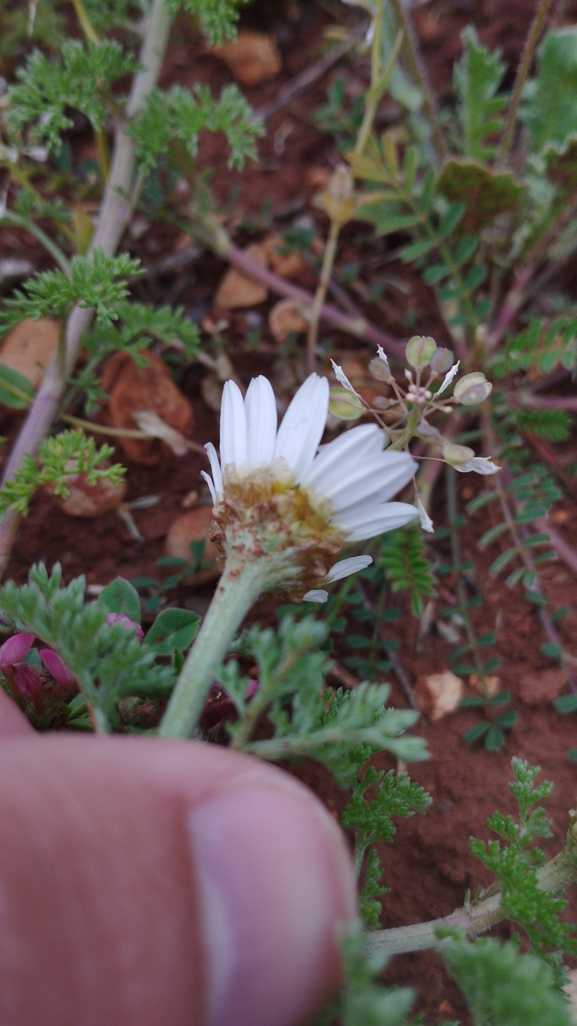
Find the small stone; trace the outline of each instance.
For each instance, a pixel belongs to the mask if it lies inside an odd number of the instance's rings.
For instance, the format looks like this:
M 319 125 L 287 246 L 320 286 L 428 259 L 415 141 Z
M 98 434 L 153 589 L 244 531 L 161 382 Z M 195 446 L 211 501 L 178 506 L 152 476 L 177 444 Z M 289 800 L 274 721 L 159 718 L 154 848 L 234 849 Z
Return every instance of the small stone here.
M 4 339 L 0 351 L 0 363 L 26 377 L 35 389 L 39 386 L 46 368 L 50 363 L 57 350 L 60 327 L 57 321 L 43 317 L 37 321 L 27 318 L 10 330 Z
M 245 86 L 255 86 L 276 76 L 280 71 L 282 66 L 281 57 L 276 43 L 272 37 L 264 33 L 249 31 L 240 31 L 234 41 L 227 41 L 220 46 L 212 48 L 211 52 L 224 61 L 238 82 Z
M 180 516 L 173 522 L 168 532 L 165 544 L 165 553 L 168 557 L 183 559 L 190 563 L 193 559 L 190 547 L 191 542 L 205 541 L 205 546 L 203 556 L 203 562 L 216 560 L 217 550 L 213 542 L 209 539 L 208 534 L 212 519 L 212 508 L 208 506 L 199 506 Z M 220 573 L 215 561 L 210 568 L 201 571 L 187 578 L 187 584 L 198 585 L 217 579 Z
M 526 704 L 533 706 L 550 703 L 561 694 L 566 686 L 567 680 L 565 672 L 560 668 L 550 668 L 542 671 L 529 672 L 523 675 L 519 683 L 519 695 Z
M 457 710 L 463 694 L 463 681 L 449 670 L 442 673 L 423 675 L 419 676 L 415 688 L 415 696 L 420 708 L 427 717 L 434 722 Z
M 193 419 L 192 406 L 174 382 L 167 366 L 161 358 L 148 349 L 138 354 L 146 360 L 145 366 L 139 367 L 128 353 L 117 352 L 108 360 L 103 371 L 101 383 L 103 390 L 109 393 L 108 410 L 108 419 L 112 426 L 122 429 L 137 430 L 138 426 L 133 414 L 151 410 L 168 426 L 186 437 L 190 436 Z M 147 465 L 156 465 L 169 450 L 159 438 L 147 438 L 141 439 L 119 436 L 118 441 L 128 458 L 135 462 Z
M 53 486 L 47 486 L 47 490 L 52 493 L 58 506 L 66 513 L 72 516 L 84 518 L 95 518 L 117 508 L 124 499 L 127 488 L 125 481 L 115 484 L 107 478 L 100 478 L 94 486 L 90 484 L 85 473 L 67 476 L 66 483 L 70 493 L 67 497 L 55 495 Z
M 279 252 L 284 247 L 284 239 L 278 234 L 272 234 L 264 239 L 262 244 L 265 246 L 270 266 L 273 271 L 280 276 L 288 280 L 292 280 L 298 277 L 301 273 L 307 269 L 307 265 L 301 256 L 295 252 Z
M 290 333 L 301 334 L 307 331 L 308 327 L 308 323 L 302 313 L 298 305 L 295 301 L 288 299 L 284 299 L 275 304 L 269 314 L 268 321 L 271 332 L 276 341 L 280 343 L 284 342 Z
M 214 300 L 214 306 L 226 309 L 235 309 L 251 307 L 266 301 L 268 294 L 266 286 L 248 277 L 233 267 L 226 272 L 219 285 Z M 266 249 L 262 243 L 256 243 L 246 247 L 245 254 L 263 267 L 268 267 L 268 257 Z

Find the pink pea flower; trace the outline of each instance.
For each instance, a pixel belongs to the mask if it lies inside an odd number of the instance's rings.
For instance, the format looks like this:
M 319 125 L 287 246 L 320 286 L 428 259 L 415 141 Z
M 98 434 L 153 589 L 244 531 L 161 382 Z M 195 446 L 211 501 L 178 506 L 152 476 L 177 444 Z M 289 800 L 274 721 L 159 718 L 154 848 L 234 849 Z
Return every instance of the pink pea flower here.
M 40 676 L 34 668 L 23 661 L 30 649 L 35 639 L 34 635 L 23 633 L 18 633 L 10 638 L 0 646 L 0 669 L 15 691 L 21 695 L 24 699 L 37 705 L 41 704 L 43 698 L 42 683 Z
M 119 623 L 127 630 L 131 630 L 136 627 L 135 635 L 138 640 L 142 640 L 144 636 L 144 632 L 139 624 L 131 620 L 125 613 L 119 612 L 116 613 L 112 612 L 106 615 L 106 622 L 111 625 Z
M 0 646 L 0 669 L 6 678 L 11 680 L 11 668 L 15 665 L 21 663 L 29 651 L 35 639 L 35 635 L 23 633 L 19 633 L 14 635 Z
M 33 667 L 23 662 L 12 665 L 14 676 L 11 682 L 18 693 L 26 700 L 31 702 L 37 707 L 42 705 L 43 699 L 43 694 L 42 681 L 37 672 Z
M 39 655 L 44 665 L 55 681 L 58 686 L 57 691 L 63 692 L 67 691 L 76 684 L 76 679 L 66 666 L 60 656 L 52 650 L 47 648 L 39 649 Z

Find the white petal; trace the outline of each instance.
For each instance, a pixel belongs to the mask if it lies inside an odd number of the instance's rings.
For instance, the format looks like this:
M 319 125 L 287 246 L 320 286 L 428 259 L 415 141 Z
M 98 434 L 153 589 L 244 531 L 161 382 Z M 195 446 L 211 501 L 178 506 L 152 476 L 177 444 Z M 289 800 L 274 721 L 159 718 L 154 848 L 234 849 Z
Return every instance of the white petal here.
M 460 365 L 460 361 L 457 361 L 457 363 L 453 365 L 447 373 L 442 383 L 435 396 L 438 396 L 446 390 L 453 380 L 457 373 Z
M 390 367 L 388 359 L 382 347 L 379 344 L 377 347 L 377 356 L 384 364 L 388 373 L 390 374 Z
M 346 531 L 349 541 L 355 541 L 367 540 L 381 534 L 404 526 L 419 515 L 416 508 L 408 503 L 391 502 L 371 507 L 361 514 L 353 515 L 346 513 L 334 518 L 336 525 Z
M 358 394 L 343 371 L 342 368 L 331 359 L 331 362 L 336 379 L 345 389 L 358 396 Z
M 223 493 L 222 471 L 216 450 L 212 443 L 206 443 L 205 448 L 211 467 L 212 479 L 214 486 L 214 490 L 217 496 Z
M 271 384 L 263 375 L 251 380 L 245 399 L 245 407 L 247 423 L 247 438 L 248 466 L 252 468 L 271 463 L 274 457 L 274 453 L 278 418 L 274 393 Z
M 217 494 L 215 490 L 214 484 L 212 479 L 208 473 L 204 471 L 199 472 L 203 478 L 206 482 L 209 488 L 213 501 L 213 505 L 217 505 Z
M 373 563 L 373 558 L 368 555 L 361 555 L 344 559 L 336 563 L 329 571 L 326 578 L 326 583 L 330 583 L 347 577 L 366 568 Z
M 275 458 L 283 457 L 295 475 L 296 482 L 300 483 L 313 460 L 325 428 L 329 401 L 329 385 L 327 380 L 313 373 L 298 390 L 289 406 L 278 431 L 275 448 Z
M 416 462 L 406 453 L 386 451 L 368 459 L 358 459 L 354 465 L 350 460 L 340 468 L 339 480 L 333 482 L 331 486 L 322 490 L 322 494 L 331 501 L 335 515 L 342 511 L 354 508 L 359 509 L 363 506 L 386 502 L 399 492 L 414 476 L 416 469 Z
M 235 383 L 229 380 L 224 385 L 221 410 L 220 433 L 220 442 L 221 464 L 223 471 L 229 463 L 239 466 L 247 463 L 247 431 L 245 407 L 241 391 Z
M 484 476 L 495 474 L 501 470 L 501 467 L 492 462 L 490 458 L 486 457 L 473 457 L 466 462 L 455 466 L 454 469 L 460 472 L 467 472 L 472 471 Z
M 417 495 L 417 506 L 419 514 L 420 523 L 423 530 L 429 533 L 434 533 L 434 525 L 421 500 Z
M 328 598 L 328 591 L 321 589 L 317 589 L 307 592 L 303 597 L 303 601 L 315 602 L 322 603 L 326 602 Z
M 322 448 L 309 469 L 303 476 L 302 483 L 321 494 L 342 480 L 342 469 L 345 464 L 355 465 L 362 458 L 371 457 L 383 452 L 385 438 L 383 432 L 376 424 L 358 426 L 345 432 Z

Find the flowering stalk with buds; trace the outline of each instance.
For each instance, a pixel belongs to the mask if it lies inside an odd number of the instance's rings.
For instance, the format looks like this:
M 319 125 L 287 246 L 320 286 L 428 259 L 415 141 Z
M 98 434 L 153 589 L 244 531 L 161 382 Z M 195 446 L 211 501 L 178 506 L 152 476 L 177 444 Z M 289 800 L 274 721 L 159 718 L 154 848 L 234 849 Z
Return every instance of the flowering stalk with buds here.
M 278 431 L 275 397 L 271 385 L 263 376 L 252 381 L 244 401 L 238 387 L 230 381 L 225 384 L 221 416 L 220 461 L 212 444 L 207 447 L 213 477 L 206 476 L 214 502 L 213 539 L 219 549 L 223 572 L 210 609 L 183 669 L 160 728 L 161 736 L 189 736 L 197 723 L 216 672 L 240 623 L 261 594 L 270 594 L 295 600 L 324 601 L 327 596 L 324 586 L 368 566 L 372 557 L 362 555 L 336 562 L 345 541 L 361 541 L 405 525 L 417 516 L 417 510 L 407 503 L 390 501 L 413 477 L 416 465 L 409 454 L 383 449 L 385 437 L 378 425 L 356 426 L 316 452 L 325 428 L 329 401 L 329 382 L 314 374 L 307 379 L 293 399 Z
M 404 371 L 409 385 L 404 390 L 392 374 L 388 360 L 382 348 L 378 346 L 378 355 L 369 364 L 369 370 L 373 378 L 388 385 L 394 396 L 377 397 L 371 405 L 358 393 L 340 367 L 333 362 L 333 369 L 341 388 L 333 391 L 331 408 L 337 414 L 352 419 L 366 412 L 372 413 L 385 431 L 390 441 L 390 450 L 407 450 L 412 438 L 418 437 L 441 449 L 443 460 L 460 472 L 474 471 L 483 475 L 496 473 L 500 468 L 486 457 L 478 457 L 470 447 L 456 444 L 444 437 L 436 426 L 430 423 L 429 418 L 436 414 L 451 414 L 455 405 L 470 407 L 481 404 L 491 394 L 492 386 L 482 372 L 473 372 L 465 375 L 455 383 L 452 396 L 445 395 L 459 371 L 459 360 L 455 364 L 453 354 L 448 350 L 437 346 L 433 338 L 426 336 L 413 336 L 406 345 L 406 357 L 409 367 Z M 419 504 L 422 525 L 426 531 L 433 529 L 430 520 Z M 444 375 L 438 387 L 436 382 Z

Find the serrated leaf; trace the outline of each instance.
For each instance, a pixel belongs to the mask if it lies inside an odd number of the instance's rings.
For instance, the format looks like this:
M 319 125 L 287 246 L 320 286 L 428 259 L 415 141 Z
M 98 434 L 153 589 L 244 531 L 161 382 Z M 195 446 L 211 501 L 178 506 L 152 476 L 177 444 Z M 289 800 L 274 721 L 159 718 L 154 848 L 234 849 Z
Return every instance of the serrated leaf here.
M 462 234 L 475 236 L 491 224 L 499 214 L 516 208 L 525 190 L 524 186 L 517 183 L 510 172 L 494 172 L 478 161 L 454 158 L 450 158 L 443 167 L 437 181 L 437 192 L 453 202 L 459 201 L 465 205 L 465 212 L 458 229 Z
M 500 130 L 503 121 L 499 115 L 507 103 L 506 96 L 497 95 L 505 70 L 500 58 L 499 52 L 490 52 L 480 44 L 474 28 L 469 27 L 461 34 L 464 45 L 463 57 L 460 62 L 454 66 L 454 84 L 462 103 L 459 110 L 464 131 L 463 149 L 465 156 L 480 160 L 490 159 L 494 154 L 496 149 L 494 145 L 487 145 L 486 139 Z
M 540 152 L 548 144 L 564 145 L 571 134 L 577 132 L 577 107 L 575 103 L 577 88 L 577 28 L 573 25 L 547 33 L 538 50 L 536 83 L 526 103 L 525 112 L 532 152 Z
M 145 636 L 143 643 L 152 647 L 157 655 L 171 655 L 174 649 L 182 651 L 191 644 L 198 631 L 201 616 L 189 610 L 178 608 L 163 609 Z
M 131 621 L 140 623 L 140 602 L 138 594 L 133 585 L 123 578 L 118 577 L 103 589 L 98 599 L 98 604 L 108 612 L 115 613 L 124 613 Z

